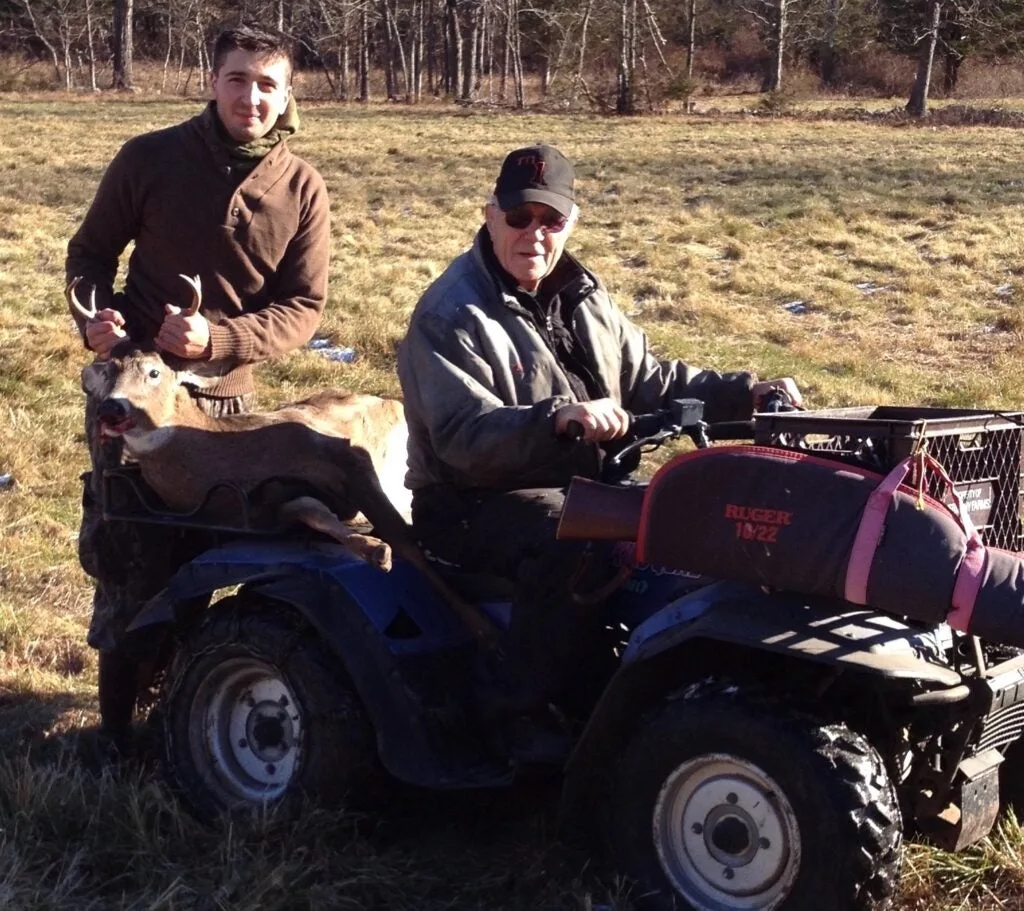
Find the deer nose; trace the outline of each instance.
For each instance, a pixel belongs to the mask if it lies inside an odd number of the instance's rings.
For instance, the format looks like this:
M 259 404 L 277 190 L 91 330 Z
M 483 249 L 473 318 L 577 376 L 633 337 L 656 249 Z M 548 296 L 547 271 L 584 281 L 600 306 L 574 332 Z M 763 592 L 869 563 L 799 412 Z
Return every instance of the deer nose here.
M 102 401 L 99 405 L 96 412 L 97 418 L 101 421 L 116 423 L 121 421 L 127 417 L 128 412 L 123 402 L 117 399 L 108 398 Z

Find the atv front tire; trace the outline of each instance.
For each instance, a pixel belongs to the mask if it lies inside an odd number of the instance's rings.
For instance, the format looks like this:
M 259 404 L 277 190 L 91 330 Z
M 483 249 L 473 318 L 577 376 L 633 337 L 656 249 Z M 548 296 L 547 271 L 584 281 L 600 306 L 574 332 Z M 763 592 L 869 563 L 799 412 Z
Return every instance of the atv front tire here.
M 642 723 L 623 755 L 616 770 L 606 832 L 614 863 L 637 884 L 636 895 L 645 908 L 705 911 L 821 911 L 863 911 L 888 908 L 898 881 L 902 832 L 897 798 L 879 755 L 865 739 L 842 724 L 829 724 L 792 711 L 762 696 L 719 685 L 706 685 L 665 703 Z
M 379 773 L 373 731 L 358 696 L 337 658 L 294 610 L 280 603 L 242 595 L 220 601 L 178 649 L 168 673 L 161 710 L 164 732 L 164 771 L 173 788 L 200 818 L 210 818 L 223 812 L 294 801 L 303 794 L 314 794 L 320 801 L 335 802 L 352 794 L 363 795 Z

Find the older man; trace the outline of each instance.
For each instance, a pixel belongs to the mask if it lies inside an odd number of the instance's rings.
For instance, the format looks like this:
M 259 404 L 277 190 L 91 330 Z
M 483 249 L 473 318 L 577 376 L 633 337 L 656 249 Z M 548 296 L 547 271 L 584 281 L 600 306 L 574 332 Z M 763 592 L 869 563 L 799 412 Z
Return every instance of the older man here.
M 89 321 L 73 310 L 85 346 L 103 360 L 125 338 L 196 364 L 219 379 L 215 386 L 193 395 L 202 410 L 216 416 L 247 410 L 253 395 L 253 366 L 307 343 L 318 326 L 326 300 L 330 236 L 329 203 L 324 182 L 318 171 L 289 150 L 286 140 L 299 126 L 291 89 L 292 62 L 283 37 L 244 26 L 222 31 L 214 44 L 210 102 L 204 111 L 181 124 L 130 139 L 108 166 L 89 211 L 67 247 L 66 278 L 81 278 L 80 294 L 96 303 L 97 315 Z M 99 696 L 103 738 L 122 752 L 128 747 L 139 667 L 122 646 L 125 628 L 141 605 L 161 588 L 170 574 L 201 543 L 160 527 L 103 521 L 102 470 L 121 462 L 120 443 L 102 440 L 95 431 L 93 396 L 85 409 L 93 470 L 86 475 L 79 549 L 82 567 L 97 580 L 88 643 L 99 650 Z M 190 300 L 190 291 L 179 275 L 200 275 L 203 289 L 203 310 L 191 316 L 182 306 Z M 133 242 L 122 291 L 113 289 L 120 257 Z
M 800 394 L 790 378 L 760 383 L 749 373 L 720 374 L 654 358 L 645 335 L 613 303 L 600 280 L 564 249 L 578 220 L 574 168 L 564 155 L 548 144 L 514 150 L 505 158 L 472 248 L 457 258 L 419 300 L 397 359 L 410 429 L 408 486 L 413 490 L 413 524 L 432 555 L 475 571 L 503 576 L 515 582 L 513 614 L 504 652 L 508 659 L 492 701 L 494 710 L 511 716 L 543 713 L 547 704 L 571 698 L 586 631 L 599 611 L 574 605 L 570 590 L 600 582 L 583 568 L 579 544 L 554 540 L 566 485 L 574 475 L 596 477 L 602 453 L 598 444 L 624 435 L 632 413 L 653 412 L 679 396 L 701 398 L 708 420 L 744 419 L 769 388 L 781 388 L 797 403 Z M 582 424 L 584 444 L 568 439 L 570 421 Z

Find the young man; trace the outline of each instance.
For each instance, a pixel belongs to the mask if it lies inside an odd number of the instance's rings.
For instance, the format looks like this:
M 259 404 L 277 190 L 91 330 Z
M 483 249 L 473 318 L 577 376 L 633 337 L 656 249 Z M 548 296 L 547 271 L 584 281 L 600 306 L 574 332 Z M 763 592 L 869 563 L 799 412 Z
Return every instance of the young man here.
M 410 432 L 408 485 L 413 491 L 413 526 L 430 551 L 440 558 L 476 571 L 507 577 L 515 582 L 513 614 L 504 652 L 508 659 L 489 708 L 509 716 L 539 713 L 572 691 L 589 628 L 601 618 L 598 607 L 574 605 L 570 589 L 596 590 L 602 579 L 581 579 L 581 545 L 554 539 L 566 486 L 574 475 L 597 476 L 601 443 L 621 437 L 629 426 L 629 413 L 650 413 L 678 397 L 700 397 L 710 421 L 748 418 L 761 395 L 780 387 L 798 405 L 800 394 L 791 378 L 759 383 L 750 373 L 724 374 L 695 369 L 679 361 L 658 361 L 650 352 L 645 334 L 621 313 L 598 278 L 564 250 L 578 218 L 573 165 L 555 148 L 542 145 L 514 150 L 505 159 L 472 249 L 460 255 L 420 298 L 397 358 Z M 570 420 L 582 424 L 584 445 L 567 438 Z
M 125 144 L 108 167 L 85 219 L 67 246 L 66 279 L 81 278 L 77 293 L 82 301 L 95 300 L 97 316 L 89 321 L 72 311 L 86 347 L 104 360 L 122 340 L 155 346 L 171 360 L 199 362 L 202 373 L 220 378 L 216 385 L 193 395 L 203 409 L 216 416 L 248 410 L 253 396 L 252 366 L 306 344 L 318 326 L 326 300 L 330 234 L 328 197 L 321 174 L 289 150 L 286 139 L 299 125 L 291 88 L 292 65 L 288 45 L 278 36 L 240 26 L 223 31 L 215 41 L 211 83 L 212 99 L 201 114 L 177 126 L 138 136 Z M 121 463 L 120 445 L 101 441 L 94 431 L 94 398 L 87 398 L 86 425 L 93 470 L 86 475 L 79 549 L 82 566 L 97 582 L 88 642 L 99 651 L 101 735 L 120 750 L 128 745 L 139 667 L 121 646 L 126 625 L 196 545 L 159 527 L 102 521 L 102 469 Z M 182 312 L 192 293 L 180 275 L 200 276 L 203 308 L 195 316 Z M 113 289 L 119 261 L 129 242 L 134 242 L 121 292 Z

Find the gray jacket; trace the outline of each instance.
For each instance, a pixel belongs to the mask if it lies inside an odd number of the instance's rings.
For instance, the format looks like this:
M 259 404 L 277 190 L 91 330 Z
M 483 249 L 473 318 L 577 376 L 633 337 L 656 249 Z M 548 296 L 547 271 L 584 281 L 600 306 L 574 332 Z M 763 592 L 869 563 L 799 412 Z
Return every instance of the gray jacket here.
M 415 490 L 439 483 L 464 488 L 511 489 L 565 486 L 574 475 L 595 476 L 599 465 L 597 448 L 555 436 L 553 416 L 557 408 L 580 399 L 536 320 L 504 282 L 490 252 L 486 229 L 481 229 L 472 248 L 456 258 L 419 300 L 398 353 L 398 370 L 410 432 L 407 486 Z M 751 416 L 753 377 L 748 373 L 726 374 L 697 370 L 677 361 L 658 361 L 650 352 L 646 335 L 614 305 L 600 280 L 565 253 L 547 282 L 558 281 L 567 325 L 584 351 L 600 392 L 635 414 L 653 412 L 675 397 L 696 397 L 705 401 L 708 420 L 742 419 Z

